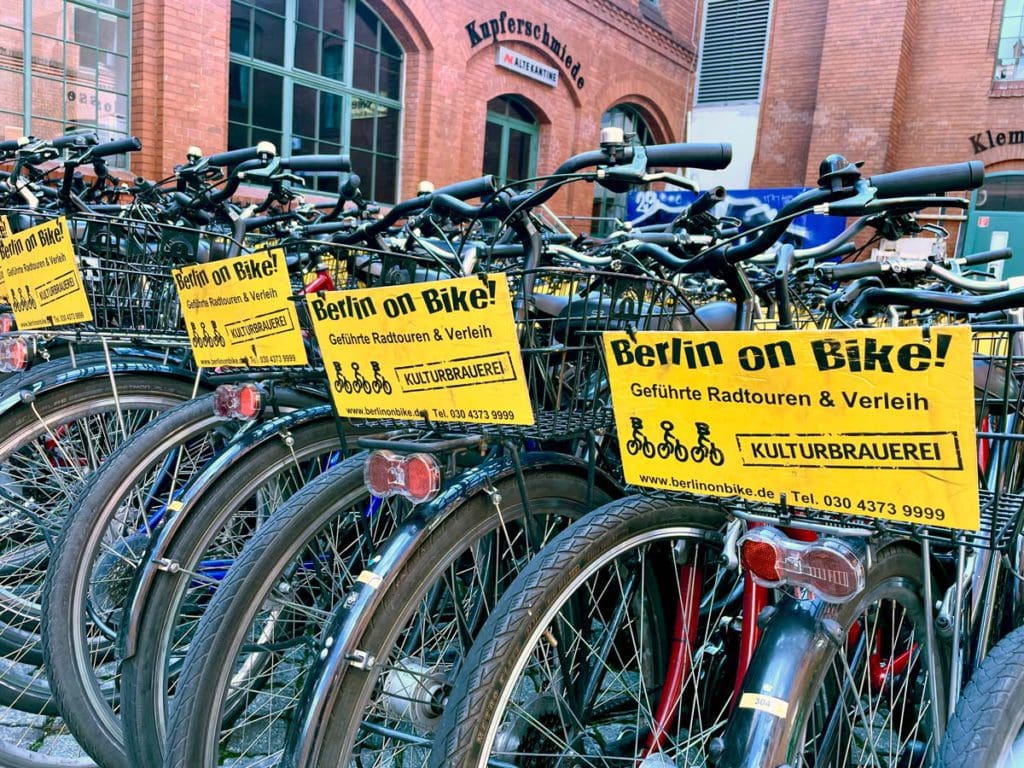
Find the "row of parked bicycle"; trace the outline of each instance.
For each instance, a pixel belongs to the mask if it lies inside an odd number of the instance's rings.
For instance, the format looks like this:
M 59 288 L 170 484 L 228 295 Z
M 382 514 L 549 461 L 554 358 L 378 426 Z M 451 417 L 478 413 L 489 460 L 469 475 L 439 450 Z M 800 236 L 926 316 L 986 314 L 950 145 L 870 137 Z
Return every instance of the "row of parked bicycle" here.
M 1020 409 L 1024 291 L 985 270 L 1009 250 L 947 258 L 945 232 L 914 217 L 922 209 L 968 205 L 944 193 L 980 187 L 984 173 L 976 162 L 866 176 L 839 154 L 823 160 L 818 183 L 754 231 L 713 213 L 725 190 L 707 190 L 668 225 L 619 228 L 603 239 L 572 233 L 544 205 L 569 182 L 599 183 L 616 192 L 657 182 L 697 191 L 689 178 L 656 168 L 723 169 L 732 153 L 725 144 L 637 145 L 606 129 L 599 148 L 570 158 L 551 174 L 501 189 L 489 175 L 426 192 L 383 211 L 364 199 L 347 157 L 279 157 L 271 144 L 206 156 L 194 147 L 167 180 L 122 182 L 107 173 L 103 157 L 140 148 L 134 139 L 102 144 L 90 133 L 0 143 L 0 202 L 9 242 L 64 218 L 92 320 L 59 326 L 38 321 L 39 294 L 0 283 L 14 312 L 0 316 L 0 714 L 0 765 L 26 767 L 393 766 L 1009 766 L 1024 720 L 1024 617 Z M 958 446 L 978 487 L 978 530 L 930 526 L 928 518 L 793 498 L 751 499 L 729 486 L 706 495 L 686 483 L 692 472 L 717 472 L 727 457 L 706 424 L 684 436 L 685 399 L 657 445 L 656 423 L 614 410 L 603 335 L 746 333 L 890 327 L 971 328 L 974 434 Z M 433 377 L 456 408 L 401 417 L 352 416 L 345 403 L 376 397 L 388 414 L 406 391 L 390 363 L 339 365 L 338 348 L 357 341 L 324 337 L 305 299 L 476 276 L 509 289 L 508 311 L 533 424 L 514 417 L 512 402 L 467 410 L 456 372 Z M 190 327 L 182 314 L 183 267 L 275 252 L 285 257 L 305 364 L 197 366 L 193 358 L 225 347 L 226 326 Z M 802 250 L 781 242 L 792 219 L 814 210 L 853 221 L 833 241 Z M 630 461 L 659 461 L 686 492 L 637 488 Z M 339 174 L 337 203 L 309 204 L 302 195 L 304 174 Z M 923 236 L 936 238 L 931 257 L 867 256 L 882 243 Z M 777 412 L 749 406 L 749 424 L 767 434 Z M 920 434 L 935 433 L 935 413 L 921 413 Z M 656 386 L 687 386 L 684 372 Z M 388 354 L 415 357 L 411 343 Z

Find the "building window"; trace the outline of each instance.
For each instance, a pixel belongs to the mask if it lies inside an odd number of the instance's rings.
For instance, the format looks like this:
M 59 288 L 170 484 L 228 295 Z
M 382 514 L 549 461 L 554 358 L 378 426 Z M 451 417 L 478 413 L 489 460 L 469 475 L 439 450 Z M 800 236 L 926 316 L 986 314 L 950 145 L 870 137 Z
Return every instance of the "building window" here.
M 1024 0 L 1005 0 L 994 76 L 994 80 L 1024 80 Z
M 595 235 L 602 236 L 606 235 L 615 229 L 617 221 L 624 221 L 626 216 L 627 193 L 614 193 L 596 184 L 594 190 L 592 231 Z M 628 104 L 623 104 L 613 108 L 602 115 L 601 128 L 620 127 L 628 138 L 631 134 L 639 144 L 646 145 L 655 143 L 652 131 L 636 107 Z
M 696 104 L 722 103 L 759 100 L 768 30 L 771 0 L 706 0 L 696 99 Z
M 536 172 L 536 162 L 539 128 L 537 119 L 523 103 L 511 96 L 500 96 L 488 101 L 482 166 L 484 174 L 494 174 L 502 185 L 534 176 Z
M 263 140 L 272 141 L 283 155 L 349 153 L 366 195 L 380 202 L 395 202 L 397 194 L 403 51 L 392 34 L 365 3 L 349 0 L 231 0 L 228 144 L 230 149 L 246 147 Z M 310 177 L 311 188 L 326 192 L 337 191 L 335 177 Z
M 4 0 L 0 5 L 0 138 L 11 138 L 25 134 L 47 139 L 80 128 L 94 128 L 103 140 L 126 137 L 130 129 L 130 0 Z M 127 155 L 110 158 L 112 166 L 127 163 Z M 27 56 L 31 64 L 26 74 L 24 63 Z

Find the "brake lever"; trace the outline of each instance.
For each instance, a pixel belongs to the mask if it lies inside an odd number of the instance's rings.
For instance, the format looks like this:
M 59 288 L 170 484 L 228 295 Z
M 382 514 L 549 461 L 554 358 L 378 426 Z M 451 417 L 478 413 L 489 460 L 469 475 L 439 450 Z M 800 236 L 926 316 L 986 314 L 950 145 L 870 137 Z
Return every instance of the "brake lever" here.
M 661 181 L 671 185 L 687 189 L 695 193 L 700 193 L 699 186 L 692 180 L 682 175 L 670 172 L 646 173 L 641 179 L 642 183 L 652 183 Z

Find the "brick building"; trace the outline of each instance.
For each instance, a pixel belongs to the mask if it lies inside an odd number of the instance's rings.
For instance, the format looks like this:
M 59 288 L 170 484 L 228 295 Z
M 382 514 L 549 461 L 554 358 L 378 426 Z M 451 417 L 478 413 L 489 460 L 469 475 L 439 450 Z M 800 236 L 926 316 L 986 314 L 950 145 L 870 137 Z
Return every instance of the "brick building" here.
M 750 187 L 788 187 L 814 183 L 820 160 L 832 151 L 865 162 L 865 173 L 876 173 L 905 167 L 976 159 L 985 162 L 989 180 L 978 194 L 966 219 L 964 248 L 971 251 L 1009 242 L 1024 258 L 1024 3 L 1018 0 L 777 0 L 773 4 L 750 180 Z M 955 217 L 946 223 L 956 231 Z
M 209 153 L 271 139 L 283 154 L 344 151 L 351 155 L 365 192 L 384 203 L 414 194 L 421 178 L 441 184 L 491 171 L 509 179 L 551 170 L 566 156 L 595 147 L 602 122 L 618 122 L 654 142 L 681 140 L 693 87 L 698 26 L 696 0 L 521 0 L 515 3 L 408 0 L 109 0 L 4 0 L 0 5 L 0 133 L 5 139 L 28 133 L 46 137 L 76 126 L 98 126 L 106 135 L 137 135 L 145 148 L 131 159 L 131 172 L 154 178 L 164 177 L 192 144 Z M 577 185 L 555 199 L 560 210 L 589 215 L 595 202 L 592 189 Z M 604 209 L 618 201 L 598 201 Z

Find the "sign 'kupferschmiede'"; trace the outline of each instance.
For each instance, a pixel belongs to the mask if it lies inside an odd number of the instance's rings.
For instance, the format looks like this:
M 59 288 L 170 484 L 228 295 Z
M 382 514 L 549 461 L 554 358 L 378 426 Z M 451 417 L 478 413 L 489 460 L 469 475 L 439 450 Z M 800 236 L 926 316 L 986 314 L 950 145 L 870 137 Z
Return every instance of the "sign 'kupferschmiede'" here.
M 742 332 L 714 335 L 695 333 L 606 333 L 604 343 L 624 469 L 628 482 L 651 487 L 777 503 L 784 493 L 790 504 L 891 520 L 973 530 L 979 525 L 974 410 L 972 347 L 969 327 L 933 328 L 926 337 L 919 328 L 872 329 L 860 331 Z

